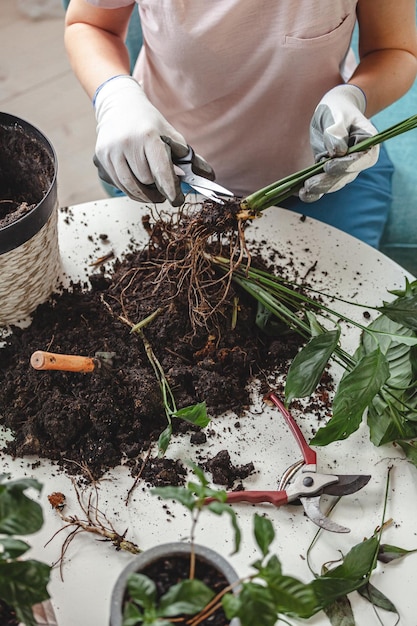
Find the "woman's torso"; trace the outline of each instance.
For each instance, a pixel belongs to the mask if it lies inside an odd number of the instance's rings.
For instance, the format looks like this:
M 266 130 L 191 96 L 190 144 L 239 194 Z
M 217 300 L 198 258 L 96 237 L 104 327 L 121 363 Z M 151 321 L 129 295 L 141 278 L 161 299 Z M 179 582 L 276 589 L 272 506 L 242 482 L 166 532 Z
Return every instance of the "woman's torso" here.
M 134 73 L 141 83 L 151 101 L 184 136 L 194 149 L 208 160 L 214 168 L 219 182 L 240 195 L 244 195 L 310 164 L 313 159 L 309 141 L 309 123 L 315 107 L 325 92 L 342 81 L 341 73 L 348 50 L 356 18 L 356 0 L 136 0 L 139 6 L 144 42 Z M 127 4 L 130 0 L 91 0 L 99 4 L 116 5 Z

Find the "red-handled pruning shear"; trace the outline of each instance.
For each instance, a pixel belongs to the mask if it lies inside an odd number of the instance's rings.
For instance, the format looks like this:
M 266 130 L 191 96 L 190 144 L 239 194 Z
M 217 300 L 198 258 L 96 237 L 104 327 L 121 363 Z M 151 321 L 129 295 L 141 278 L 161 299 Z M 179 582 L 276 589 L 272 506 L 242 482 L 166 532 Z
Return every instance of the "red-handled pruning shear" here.
M 272 392 L 265 398 L 271 400 L 278 408 L 284 417 L 294 436 L 303 454 L 303 460 L 298 461 L 288 468 L 281 479 L 277 490 L 269 491 L 242 491 L 228 492 L 226 502 L 231 503 L 243 502 L 256 503 L 268 502 L 278 507 L 285 504 L 300 500 L 308 517 L 321 528 L 334 532 L 343 533 L 350 532 L 350 529 L 340 525 L 328 518 L 320 509 L 320 499 L 322 494 L 340 496 L 354 493 L 366 485 L 370 479 L 370 475 L 335 475 L 317 473 L 317 453 L 308 445 L 300 429 L 291 415 L 276 395 Z

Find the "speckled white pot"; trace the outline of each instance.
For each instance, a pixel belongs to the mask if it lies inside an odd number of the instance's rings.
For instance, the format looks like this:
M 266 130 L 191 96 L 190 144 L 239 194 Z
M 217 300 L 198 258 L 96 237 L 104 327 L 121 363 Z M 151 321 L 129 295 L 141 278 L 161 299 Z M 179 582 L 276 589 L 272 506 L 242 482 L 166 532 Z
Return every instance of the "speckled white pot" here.
M 51 157 L 52 175 L 45 183 L 47 189 L 39 203 L 18 220 L 0 229 L 0 327 L 19 323 L 26 320 L 38 305 L 47 300 L 57 283 L 60 270 L 60 260 L 58 239 L 57 159 L 53 147 L 44 135 L 36 128 L 27 122 L 7 113 L 0 113 L 0 130 L 6 138 L 9 134 L 13 140 L 13 133 L 24 131 L 27 136 L 39 145 L 39 150 L 45 151 Z M 25 176 L 25 171 L 30 169 L 30 165 L 20 155 L 16 155 L 16 177 Z

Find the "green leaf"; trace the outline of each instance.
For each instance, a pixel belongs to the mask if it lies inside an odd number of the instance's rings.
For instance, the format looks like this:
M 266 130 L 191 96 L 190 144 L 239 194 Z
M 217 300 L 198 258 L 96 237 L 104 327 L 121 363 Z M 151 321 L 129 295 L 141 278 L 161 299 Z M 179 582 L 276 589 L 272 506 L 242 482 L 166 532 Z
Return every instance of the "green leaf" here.
M 333 415 L 327 425 L 319 430 L 310 442 L 314 445 L 325 445 L 333 441 L 344 439 L 357 430 L 362 420 L 364 412 L 389 376 L 389 370 L 386 358 L 379 348 L 368 354 L 364 355 L 354 368 L 347 374 L 341 380 L 334 398 L 333 407 Z
M 47 587 L 49 580 L 51 568 L 46 564 L 33 560 L 24 560 L 22 561 L 15 561 L 6 563 L 0 562 L 0 598 L 14 608 L 18 618 L 28 626 L 36 626 L 36 623 L 32 616 L 32 621 L 26 621 L 32 614 L 31 608 L 34 604 L 39 603 L 49 598 Z
M 160 616 L 167 617 L 174 617 L 182 614 L 189 615 L 194 615 L 201 611 L 210 601 L 216 594 L 201 581 L 196 579 L 190 580 L 188 579 L 170 587 L 167 593 L 162 596 L 160 600 L 158 612 Z
M 17 535 L 30 534 L 36 532 L 42 527 L 43 521 L 43 515 L 41 506 L 36 502 L 24 494 L 25 490 L 31 488 L 40 492 L 42 488 L 39 482 L 33 479 L 22 479 L 11 481 L 5 481 L 8 475 L 0 475 L 0 533 L 12 535 L 17 534 Z
M 155 604 L 157 590 L 154 581 L 145 575 L 136 572 L 130 575 L 127 580 L 127 588 L 131 597 L 135 602 L 137 604 L 147 610 Z
M 398 614 L 398 612 L 394 604 L 380 591 L 373 585 L 369 582 L 363 587 L 358 590 L 359 594 L 370 602 L 373 606 L 384 609 L 384 610 Z
M 137 626 L 143 623 L 143 619 L 144 617 L 143 613 L 136 605 L 129 601 L 124 604 L 123 617 L 122 626 Z
M 207 487 L 209 483 L 209 482 L 203 471 L 197 464 L 192 461 L 189 461 L 189 464 L 193 472 L 198 479 L 202 487 Z
M 366 576 L 369 576 L 374 565 L 375 558 L 378 548 L 378 538 L 374 536 L 354 546 L 351 549 L 344 558 L 342 563 L 335 568 L 327 572 L 324 576 L 326 578 L 344 578 L 356 581 Z
M 222 603 L 223 609 L 227 618 L 231 619 L 237 615 L 241 607 L 240 599 L 235 595 L 230 593 L 226 593 L 222 599 Z
M 241 622 L 241 626 L 253 626 L 259 623 L 259 616 L 262 615 L 262 626 L 275 626 L 277 619 L 277 612 L 274 601 L 271 596 L 269 589 L 255 583 L 243 583 L 239 598 L 232 599 L 229 595 L 223 598 L 223 605 L 228 619 L 235 617 L 239 617 Z
M 319 605 L 323 608 L 330 605 L 341 597 L 345 596 L 363 586 L 367 581 L 375 564 L 378 547 L 378 537 L 372 537 L 354 546 L 344 558 L 342 563 L 311 582 L 311 586 L 315 592 Z
M 417 442 L 415 441 L 408 442 L 404 441 L 398 441 L 396 442 L 400 445 L 403 450 L 405 454 L 407 459 L 410 460 L 417 468 Z
M 369 325 L 369 329 L 377 331 L 370 337 L 369 333 L 364 333 L 361 339 L 361 344 L 356 355 L 358 357 L 373 350 L 376 340 L 385 355 L 389 366 L 390 376 L 380 393 L 375 396 L 369 407 L 367 421 L 370 431 L 370 438 L 375 445 L 379 445 L 400 439 L 407 439 L 417 435 L 417 425 L 409 422 L 417 420 L 416 361 L 416 347 L 409 345 L 409 340 L 415 338 L 415 332 L 398 322 L 381 315 Z M 409 294 L 410 284 L 405 291 Z
M 409 550 L 404 549 L 399 547 L 388 544 L 381 544 L 379 548 L 378 555 L 378 560 L 384 563 L 389 563 L 395 560 L 397 560 L 411 554 L 417 552 L 417 549 Z
M 0 539 L 0 546 L 2 546 L 2 550 L 0 552 L 0 560 L 4 560 L 15 559 L 21 556 L 27 552 L 31 547 L 25 542 L 21 540 L 10 537 L 4 537 Z
M 233 555 L 239 551 L 241 540 L 241 533 L 240 528 L 237 521 L 237 517 L 235 511 L 230 505 L 223 502 L 215 501 L 208 504 L 207 507 L 210 511 L 218 515 L 222 515 L 224 513 L 228 514 L 234 531 L 234 548 Z
M 308 310 L 305 311 L 306 320 L 307 319 L 309 324 L 311 337 L 314 337 L 320 335 L 324 332 L 326 332 L 325 329 L 320 323 L 317 318 L 315 314 Z
M 355 359 L 359 360 L 364 354 L 368 354 L 374 351 L 376 341 L 382 353 L 386 356 L 389 366 L 390 372 L 389 385 L 398 389 L 408 388 L 412 379 L 412 356 L 416 351 L 406 343 L 406 339 L 414 336 L 411 330 L 400 326 L 382 315 L 367 327 L 377 332 L 367 333 L 363 333 L 360 345 L 355 355 Z M 401 339 L 399 342 L 397 338 Z
M 405 288 L 403 289 L 395 289 L 389 290 L 389 294 L 390 293 L 397 296 L 398 297 L 406 297 L 411 296 L 413 295 L 414 291 L 417 287 L 417 280 L 413 281 L 410 283 L 409 279 L 405 276 Z
M 379 311 L 387 317 L 392 320 L 417 332 L 417 292 L 410 295 L 406 295 L 388 303 L 384 302 L 383 306 L 378 308 Z
M 167 486 L 159 487 L 152 488 L 150 491 L 152 494 L 157 495 L 164 499 L 171 499 L 177 501 L 191 511 L 193 510 L 196 504 L 196 499 L 193 493 L 185 487 L 175 486 L 171 486 Z
M 255 513 L 254 520 L 254 535 L 257 543 L 264 557 L 268 554 L 269 548 L 275 537 L 275 532 L 271 521 L 267 518 Z
M 330 605 L 324 608 L 324 611 L 330 622 L 332 626 L 355 626 L 355 621 L 351 605 L 349 600 L 347 596 L 342 596 L 337 600 Z
M 300 350 L 293 360 L 288 372 L 285 388 L 286 403 L 288 404 L 295 398 L 301 398 L 311 395 L 317 386 L 330 357 L 338 344 L 340 333 L 340 329 L 328 331 L 314 337 Z
M 158 441 L 158 455 L 162 457 L 165 453 L 168 447 L 172 434 L 172 425 L 168 424 L 166 428 L 164 430 L 160 435 Z
M 396 406 L 393 400 L 388 402 L 382 394 L 377 396 L 369 407 L 367 421 L 370 431 L 370 437 L 373 444 L 379 446 L 400 439 L 408 439 L 417 436 L 417 424 L 413 421 L 408 420 L 405 409 L 400 406 Z
M 277 612 L 290 616 L 293 615 L 304 618 L 312 617 L 321 607 L 318 604 L 315 591 L 311 583 L 306 584 L 293 577 L 285 575 L 275 575 L 268 569 L 268 587 L 276 607 Z
M 182 408 L 173 413 L 173 416 L 182 419 L 186 421 L 202 428 L 206 426 L 210 423 L 210 419 L 207 414 L 206 403 L 204 402 L 199 403 Z

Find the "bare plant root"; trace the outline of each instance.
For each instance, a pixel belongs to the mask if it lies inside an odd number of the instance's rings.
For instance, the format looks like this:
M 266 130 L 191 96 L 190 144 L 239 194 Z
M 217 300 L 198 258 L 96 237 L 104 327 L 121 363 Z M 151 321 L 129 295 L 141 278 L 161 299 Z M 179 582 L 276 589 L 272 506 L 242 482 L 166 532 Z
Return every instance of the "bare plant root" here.
M 240 207 L 239 201 L 229 201 L 222 205 L 207 200 L 200 205 L 184 205 L 180 211 L 167 217 L 159 215 L 152 226 L 148 217 L 143 224 L 150 235 L 149 254 L 155 266 L 155 290 L 163 282 L 169 281 L 174 287 L 171 299 L 175 299 L 180 291 L 184 291 L 187 295 L 189 306 L 189 316 L 193 330 L 199 327 L 219 329 L 218 315 L 229 294 L 233 271 L 244 262 L 250 264 L 250 253 L 246 244 L 244 229 L 245 223 L 236 217 Z M 220 276 L 214 271 L 212 259 L 218 255 L 227 258 L 231 264 L 229 272 Z
M 74 488 L 78 502 L 84 516 L 83 518 L 73 515 L 64 512 L 66 505 L 66 496 L 60 492 L 54 492 L 48 496 L 49 502 L 65 524 L 64 526 L 55 533 L 48 543 L 58 534 L 64 530 L 70 528 L 71 530 L 63 542 L 59 559 L 54 565 L 59 563 L 60 569 L 61 579 L 63 579 L 63 566 L 65 555 L 72 541 L 80 532 L 84 532 L 96 535 L 103 541 L 111 542 L 117 551 L 124 550 L 133 554 L 137 554 L 141 551 L 136 544 L 126 539 L 127 530 L 122 534 L 118 533 L 102 511 L 98 508 L 98 491 L 96 487 L 89 491 L 88 496 L 77 487 L 75 481 L 73 481 Z

